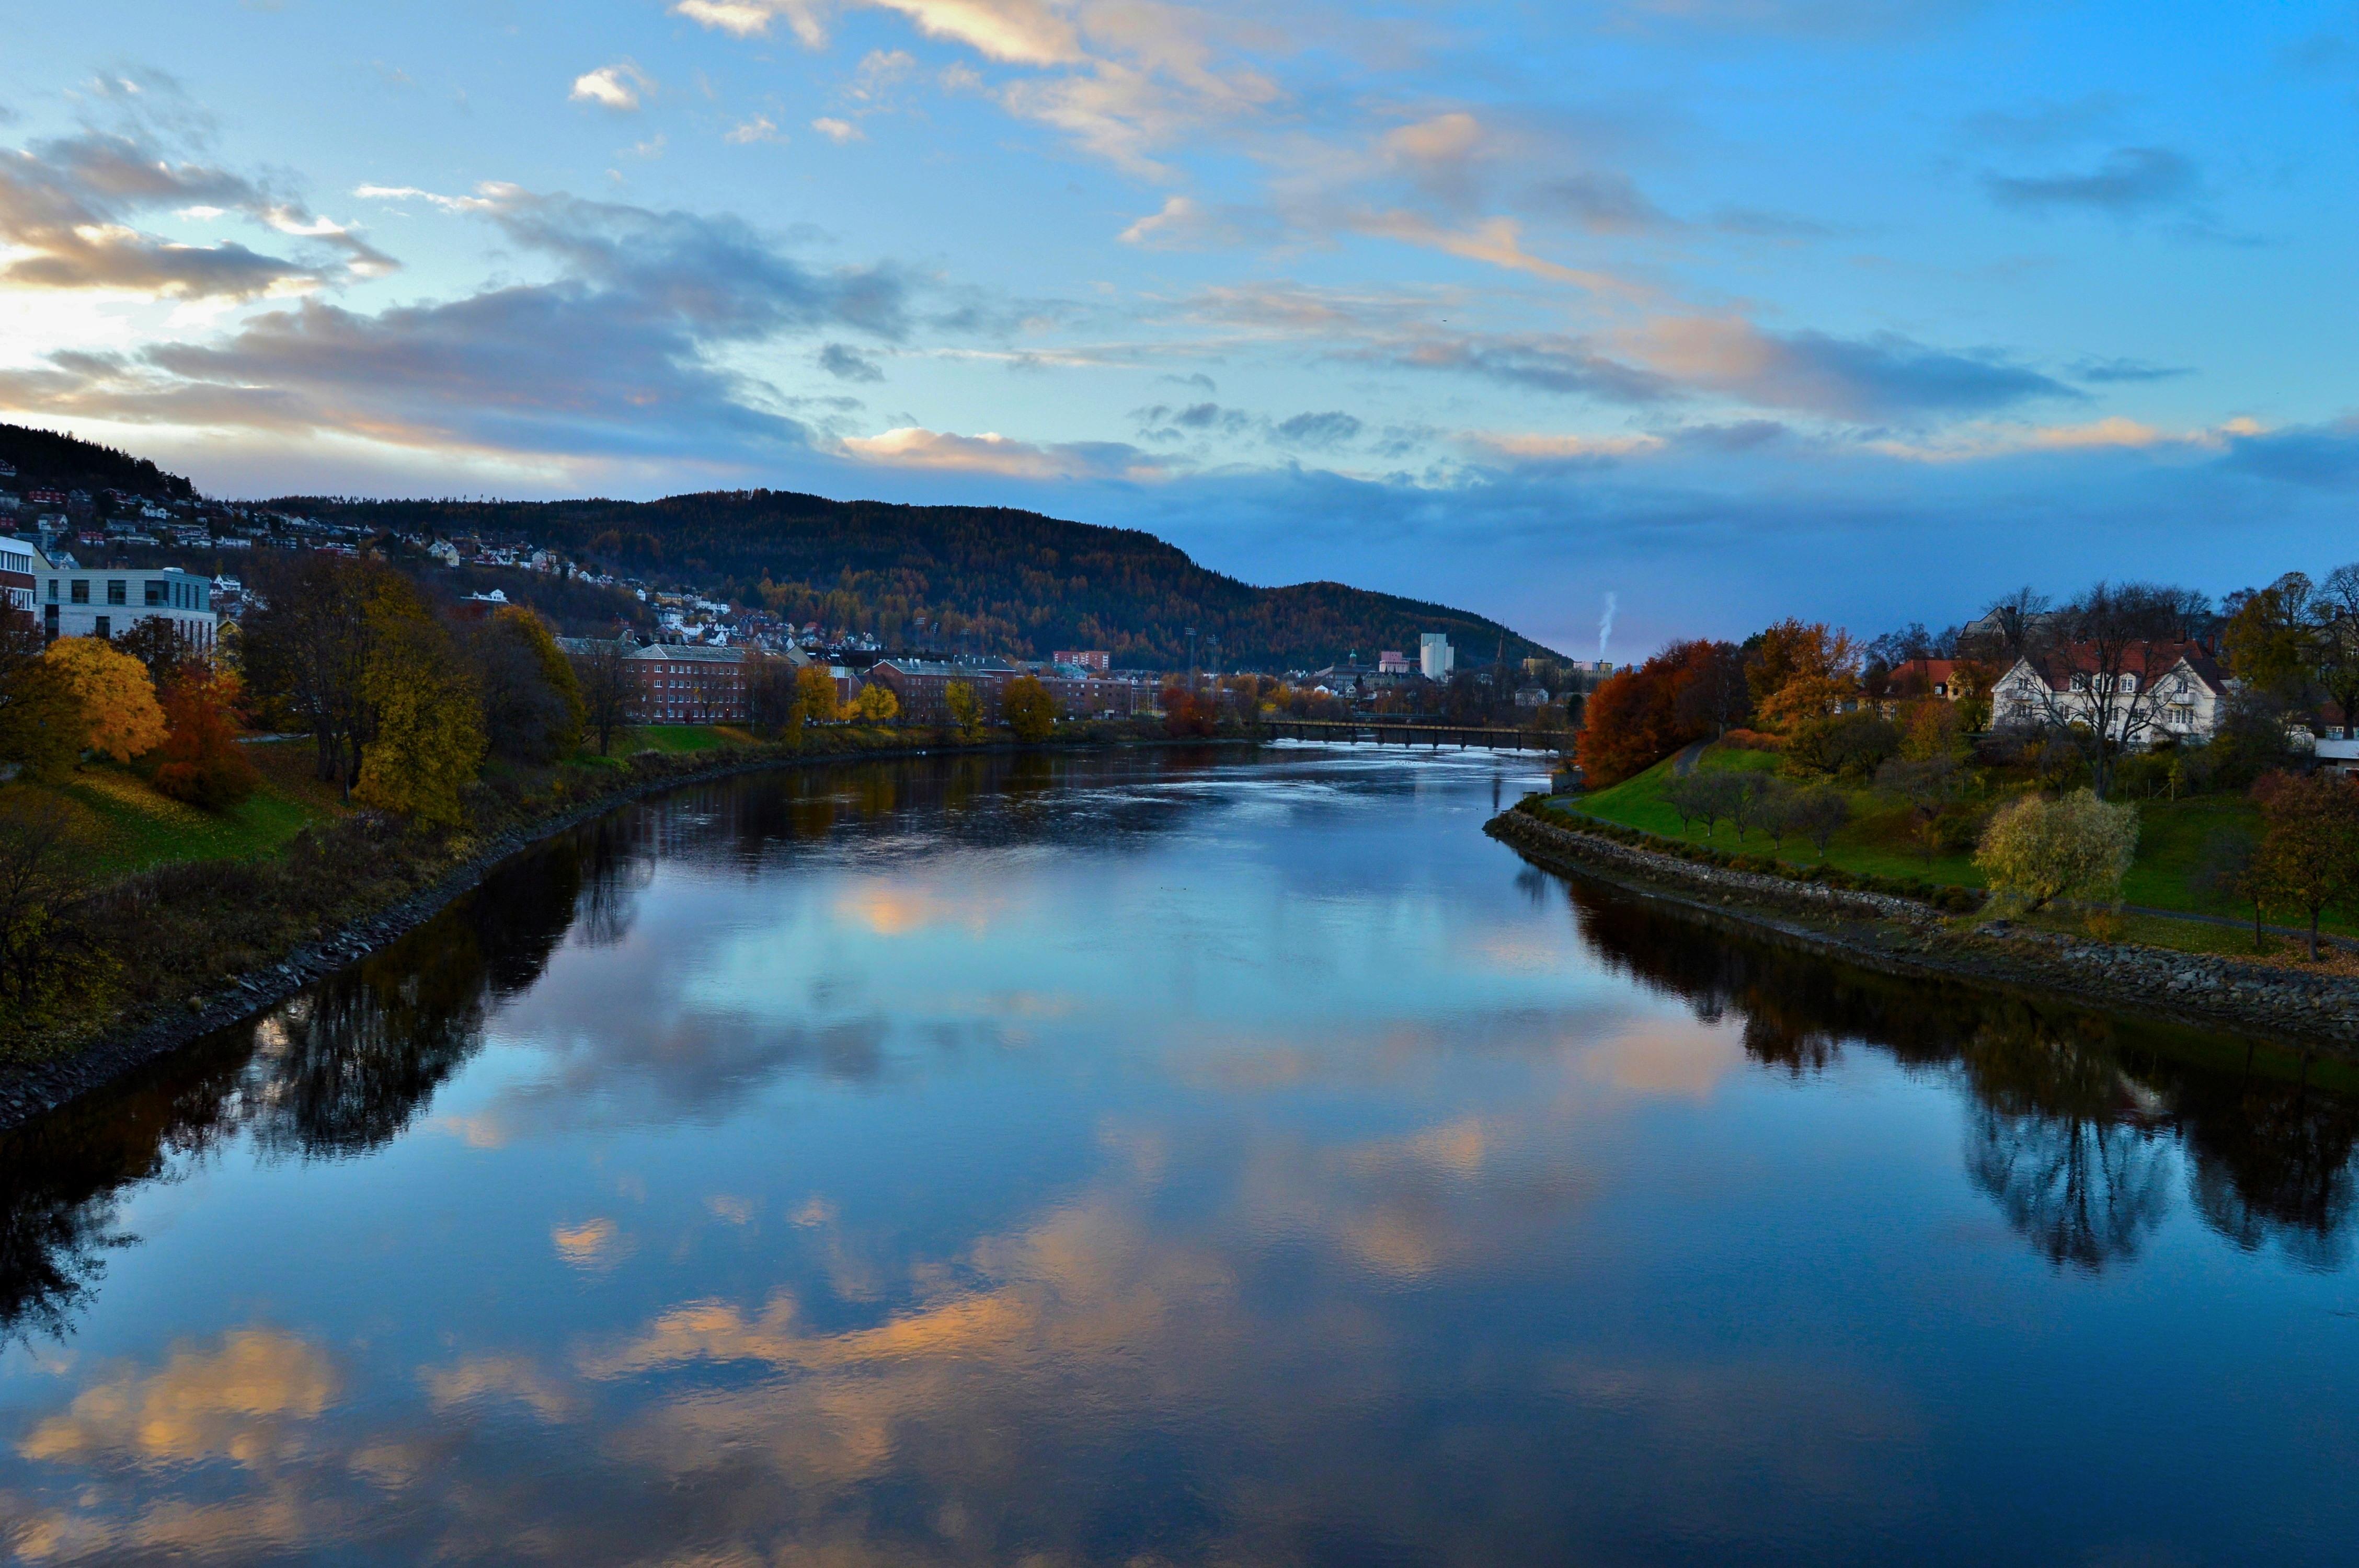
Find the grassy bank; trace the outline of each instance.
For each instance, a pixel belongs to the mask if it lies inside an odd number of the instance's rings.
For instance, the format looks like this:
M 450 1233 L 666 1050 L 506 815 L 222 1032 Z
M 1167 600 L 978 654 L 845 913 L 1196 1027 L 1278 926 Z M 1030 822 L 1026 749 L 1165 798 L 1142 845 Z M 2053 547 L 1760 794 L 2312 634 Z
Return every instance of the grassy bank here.
M 671 727 L 631 732 L 609 755 L 582 754 L 548 768 L 495 767 L 465 793 L 463 823 L 456 830 L 429 830 L 376 813 L 352 810 L 310 777 L 310 747 L 299 741 L 269 744 L 265 789 L 234 810 L 211 815 L 158 795 L 134 770 L 86 767 L 53 794 L 74 812 L 88 883 L 61 908 L 69 931 L 66 981 L 46 1011 L 0 1016 L 0 1063 L 49 1060 L 171 1016 L 210 1011 L 234 980 L 429 890 L 566 822 L 636 795 L 708 775 L 763 766 L 904 752 L 1006 747 L 1013 738 L 999 730 L 969 744 L 950 731 L 865 726 L 811 726 L 796 744 L 761 741 L 726 727 Z M 1140 725 L 1088 724 L 1060 731 L 1058 741 L 1074 747 L 1160 737 Z
M 2206 895 L 2193 884 L 2211 839 L 2227 830 L 2260 831 L 2257 807 L 2241 795 L 2140 801 L 2141 830 L 2137 856 L 2123 885 L 2125 903 L 2151 909 L 2217 915 L 2243 923 L 2235 928 L 2131 914 L 2124 916 L 2125 939 L 2191 952 L 2254 954 L 2250 906 Z M 1732 824 L 1685 827 L 1662 795 L 1677 765 L 1673 758 L 1609 788 L 1576 799 L 1553 801 L 1547 809 L 1576 827 L 1584 818 L 1634 828 L 1669 840 L 1772 860 L 1803 872 L 1822 862 L 1814 847 L 1790 838 L 1777 846 L 1758 827 L 1739 838 Z M 1822 863 L 1856 876 L 1921 881 L 1937 886 L 1983 890 L 1986 882 L 1967 850 L 1925 858 L 1911 834 L 1912 814 L 1907 804 L 1870 787 L 1844 787 L 1853 818 L 1830 842 Z M 1714 745 L 1702 751 L 1693 764 L 1703 771 L 1775 771 L 1780 760 L 1773 753 Z M 2359 931 L 2348 919 L 2329 916 L 2321 928 L 2344 935 Z M 2058 914 L 2033 923 L 2062 925 L 2073 919 Z M 2265 950 L 2277 950 L 2282 939 L 2271 938 Z

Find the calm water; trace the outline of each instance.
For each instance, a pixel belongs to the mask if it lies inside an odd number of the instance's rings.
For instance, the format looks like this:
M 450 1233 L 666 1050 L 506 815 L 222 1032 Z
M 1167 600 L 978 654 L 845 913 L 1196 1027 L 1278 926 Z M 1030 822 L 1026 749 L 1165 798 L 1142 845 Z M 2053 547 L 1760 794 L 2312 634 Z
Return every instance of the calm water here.
M 741 782 L 636 808 L 530 858 L 406 944 L 121 1091 L 0 1143 L 0 1543 L 30 1562 L 1070 1563 L 2352 1563 L 2359 1550 L 2359 1278 L 2352 1265 L 2354 1107 L 2219 1042 L 2144 1035 L 2071 1014 L 1848 971 L 1539 875 L 1478 829 L 1533 779 L 1523 762 L 1295 752 L 1265 761 L 948 762 Z

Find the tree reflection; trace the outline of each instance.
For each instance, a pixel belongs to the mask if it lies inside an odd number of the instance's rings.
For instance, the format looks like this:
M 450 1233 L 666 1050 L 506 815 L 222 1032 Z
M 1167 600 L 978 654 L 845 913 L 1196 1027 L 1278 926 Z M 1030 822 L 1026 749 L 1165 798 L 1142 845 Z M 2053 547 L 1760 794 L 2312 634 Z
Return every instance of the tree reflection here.
M 2335 1267 L 2347 1259 L 2355 1206 L 2354 1149 L 2359 1146 L 2359 1103 L 2301 1084 L 2195 1067 L 2196 1054 L 2168 1032 L 1922 976 L 1896 976 L 1839 962 L 1747 927 L 1639 900 L 1585 881 L 1563 880 L 1582 935 L 1609 966 L 1663 994 L 1679 997 L 1706 1022 L 1738 1016 L 1751 1058 L 1797 1078 L 1828 1070 L 1849 1042 L 1873 1046 L 1912 1066 L 1954 1073 L 1973 1101 L 1965 1157 L 1967 1173 L 2039 1255 L 2059 1266 L 2094 1270 L 2134 1257 L 2170 1210 L 2175 1144 L 2184 1152 L 2192 1198 L 2204 1221 L 2241 1248 L 2273 1247 L 2310 1267 Z

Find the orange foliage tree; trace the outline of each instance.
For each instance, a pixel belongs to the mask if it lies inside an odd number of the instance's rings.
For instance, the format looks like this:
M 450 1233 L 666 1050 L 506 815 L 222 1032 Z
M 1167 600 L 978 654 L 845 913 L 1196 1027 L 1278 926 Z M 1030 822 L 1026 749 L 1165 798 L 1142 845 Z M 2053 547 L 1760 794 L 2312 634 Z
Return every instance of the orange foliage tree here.
M 1174 685 L 1164 687 L 1159 697 L 1167 732 L 1173 737 L 1210 737 L 1215 732 L 1217 715 L 1213 706 L 1180 686 Z
M 52 643 L 44 656 L 60 670 L 78 700 L 89 727 L 86 743 L 90 748 L 125 762 L 154 749 L 166 738 L 166 724 L 147 668 L 136 658 L 114 649 L 103 638 L 66 637 Z
M 1860 654 L 1846 631 L 1789 618 L 1765 630 L 1747 671 L 1747 683 L 1761 722 L 1780 730 L 1802 720 L 1829 715 L 1858 692 Z
M 1725 724 L 1745 717 L 1734 688 L 1734 650 L 1726 644 L 1698 641 L 1672 643 L 1636 668 L 1611 676 L 1588 696 L 1576 756 L 1591 786 L 1604 786 L 1630 777 L 1690 742 L 1720 733 Z
M 153 783 L 160 793 L 217 811 L 248 798 L 259 785 L 259 775 L 237 739 L 237 719 L 243 687 L 236 675 L 193 663 L 183 667 L 165 689 L 161 706 L 168 728 Z

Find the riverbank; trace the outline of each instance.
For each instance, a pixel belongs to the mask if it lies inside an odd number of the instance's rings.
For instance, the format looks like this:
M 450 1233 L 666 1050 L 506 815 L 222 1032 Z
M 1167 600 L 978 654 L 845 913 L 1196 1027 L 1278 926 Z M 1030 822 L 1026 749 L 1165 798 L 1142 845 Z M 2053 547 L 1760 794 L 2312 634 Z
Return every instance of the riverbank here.
M 2298 1050 L 2359 1064 L 2359 980 L 2213 955 L 2198 955 L 1952 916 L 1908 899 L 1728 869 L 1660 853 L 1548 821 L 1527 801 L 1490 820 L 1484 830 L 1538 864 L 1776 932 L 1821 951 L 1881 968 L 1946 976 L 2180 1024 L 2193 1023 L 2251 1034 Z
M 88 894 L 82 913 L 120 953 L 140 955 L 136 969 L 105 955 L 118 980 L 103 1000 L 60 1019 L 48 1034 L 19 1038 L 0 1064 L 0 1130 L 17 1125 L 281 1001 L 314 980 L 388 945 L 474 888 L 503 862 L 576 826 L 650 795 L 756 772 L 947 755 L 1067 754 L 1129 748 L 1252 744 L 1243 736 L 1172 741 L 1134 726 L 1095 725 L 1080 737 L 1026 746 L 1002 735 L 968 742 L 951 732 L 853 728 L 806 730 L 799 745 L 758 742 L 690 752 L 644 751 L 626 759 L 598 759 L 481 785 L 470 801 L 470 827 L 457 834 L 427 834 L 372 814 L 360 814 L 301 834 L 279 855 L 255 862 L 195 862 L 138 874 Z

